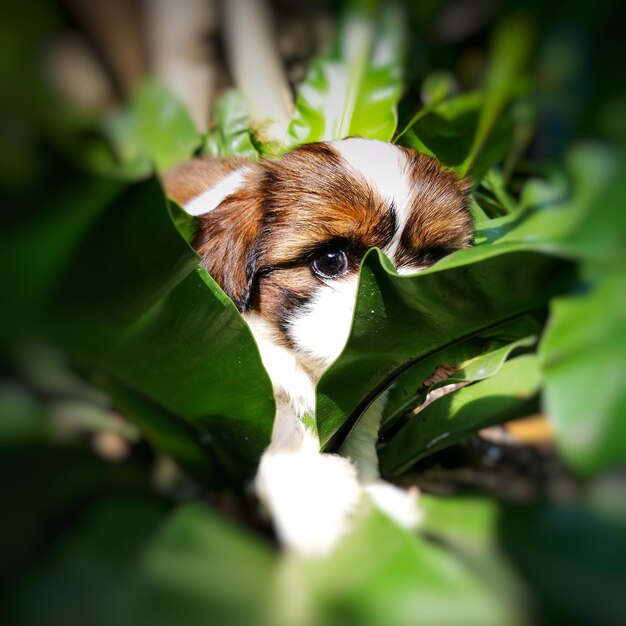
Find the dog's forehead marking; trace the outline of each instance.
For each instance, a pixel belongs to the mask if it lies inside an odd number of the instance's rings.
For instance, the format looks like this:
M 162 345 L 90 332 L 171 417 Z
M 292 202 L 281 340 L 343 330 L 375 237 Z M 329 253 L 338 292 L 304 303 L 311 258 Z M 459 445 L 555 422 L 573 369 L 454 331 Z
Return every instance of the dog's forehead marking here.
M 213 210 L 222 203 L 225 198 L 237 191 L 242 187 L 245 181 L 245 176 L 250 170 L 250 166 L 242 166 L 229 174 L 217 184 L 196 196 L 186 203 L 185 210 L 190 215 L 197 216 L 205 214 Z
M 411 183 L 407 173 L 407 161 L 404 152 L 392 144 L 379 141 L 360 138 L 349 138 L 330 142 L 333 147 L 341 156 L 351 169 L 359 173 L 376 192 L 388 203 L 389 207 L 393 205 L 396 223 L 395 235 L 392 240 L 386 247 L 386 252 L 389 256 L 393 257 L 398 247 L 401 234 L 404 230 L 409 218 L 410 211 L 409 202 L 411 190 Z

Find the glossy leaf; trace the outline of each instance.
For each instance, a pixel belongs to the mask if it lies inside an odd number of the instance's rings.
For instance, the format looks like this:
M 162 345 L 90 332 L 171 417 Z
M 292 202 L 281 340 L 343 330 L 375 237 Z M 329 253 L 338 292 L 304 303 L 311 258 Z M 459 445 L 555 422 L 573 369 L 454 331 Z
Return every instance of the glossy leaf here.
M 448 384 L 461 382 L 467 383 L 480 381 L 495 375 L 500 371 L 505 362 L 513 352 L 521 348 L 526 348 L 535 344 L 536 337 L 527 337 L 473 358 L 468 361 L 458 370 L 452 374 L 446 379 L 433 384 L 429 389 L 436 389 Z
M 480 92 L 468 92 L 424 107 L 414 117 L 411 123 L 396 140 L 398 143 L 435 157 L 448 167 L 464 175 L 464 165 L 472 149 L 485 97 Z M 510 120 L 504 117 L 497 120 L 475 161 L 471 174 L 474 181 L 480 181 L 489 168 L 503 160 L 507 152 L 511 137 L 512 130 Z
M 334 51 L 330 54 L 313 59 L 304 82 L 299 87 L 294 115 L 290 123 L 286 147 L 290 148 L 303 143 L 336 139 L 354 135 L 387 141 L 391 139 L 397 124 L 396 107 L 402 91 L 402 69 L 406 35 L 401 11 L 396 3 L 381 3 L 379 10 L 370 12 L 356 6 L 346 13 L 340 24 Z
M 204 148 L 207 153 L 216 156 L 225 158 L 232 157 L 240 157 L 254 159 L 259 158 L 259 152 L 253 143 L 247 104 L 243 95 L 235 89 L 230 89 L 224 93 L 214 105 L 214 126 L 205 140 Z
M 532 246 L 481 246 L 451 255 L 430 269 L 413 276 L 398 276 L 379 251 L 368 252 L 361 267 L 359 291 L 351 335 L 341 356 L 322 377 L 317 389 L 317 425 L 323 444 L 328 445 L 351 425 L 350 417 L 356 418 L 378 394 L 409 366 L 435 352 L 493 328 L 506 321 L 544 307 L 550 297 L 565 290 L 571 283 L 571 267 L 558 259 L 533 251 Z
M 281 565 L 279 595 L 292 624 L 310 623 L 337 626 L 348 623 L 366 626 L 408 626 L 427 618 L 428 624 L 446 626 L 453 624 L 490 624 L 501 626 L 518 623 L 518 618 L 508 599 L 493 593 L 486 581 L 477 576 L 472 566 L 460 559 L 446 545 L 428 541 L 397 526 L 378 511 L 366 511 L 357 519 L 353 529 L 331 555 L 309 560 L 289 554 Z
M 64 269 L 55 275 L 56 286 L 41 313 L 37 331 L 63 347 L 84 364 L 105 370 L 113 379 L 121 382 L 192 424 L 199 436 L 210 439 L 210 447 L 231 476 L 242 477 L 253 472 L 259 456 L 269 441 L 274 410 L 272 388 L 249 330 L 232 303 L 206 273 L 197 267 L 198 257 L 177 231 L 160 187 L 154 179 L 131 187 L 120 194 L 87 225 L 83 225 L 80 242 L 64 253 Z
M 604 276 L 590 293 L 555 300 L 551 307 L 551 315 L 541 347 L 541 352 L 545 374 L 544 408 L 554 429 L 556 442 L 563 457 L 572 467 L 582 473 L 589 474 L 626 462 L 626 361 L 626 297 L 624 293 L 626 265 Z
M 394 418 L 420 405 L 430 391 L 452 383 L 464 383 L 475 382 L 495 375 L 512 353 L 520 348 L 532 346 L 537 338 L 532 336 L 523 338 L 493 349 L 493 338 L 489 341 L 485 338 L 475 338 L 454 346 L 422 361 L 402 374 L 391 388 L 388 402 L 385 407 L 384 424 L 394 423 Z M 449 377 L 428 386 L 423 383 L 439 366 L 458 367 Z M 492 347 L 484 351 L 484 344 Z M 511 325 L 507 324 L 504 330 Z
M 394 435 L 390 441 L 380 450 L 379 456 L 382 472 L 387 475 L 400 473 L 417 460 L 460 441 L 480 429 L 531 413 L 535 407 L 534 399 L 540 388 L 542 379 L 537 357 L 533 355 L 524 355 L 506 362 L 497 373 L 491 377 L 443 396 L 425 407 Z

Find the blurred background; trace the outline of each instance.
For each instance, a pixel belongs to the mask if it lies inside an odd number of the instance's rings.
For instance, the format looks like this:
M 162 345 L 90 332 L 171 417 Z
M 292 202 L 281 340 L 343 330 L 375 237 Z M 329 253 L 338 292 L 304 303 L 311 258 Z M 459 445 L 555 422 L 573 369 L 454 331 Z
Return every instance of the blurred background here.
M 557 206 L 573 188 L 571 210 L 595 199 L 568 246 L 588 290 L 604 294 L 572 320 L 574 342 L 586 359 L 565 387 L 571 413 L 588 398 L 600 435 L 563 420 L 548 425 L 542 415 L 513 426 L 484 429 L 412 466 L 400 481 L 424 490 L 425 523 L 416 544 L 383 519 L 366 522 L 333 558 L 313 563 L 279 551 L 270 526 L 257 509 L 244 476 L 223 478 L 212 460 L 222 443 L 201 438 L 173 410 L 142 403 L 97 368 L 85 367 L 76 346 L 104 346 L 111 336 L 105 319 L 100 338 L 84 339 L 78 315 L 66 342 L 48 341 L 58 330 L 39 332 L 58 269 L 101 206 L 134 185 L 152 185 L 127 198 L 141 206 L 162 202 L 157 175 L 195 154 L 268 158 L 312 136 L 315 102 L 300 85 L 316 85 L 316 59 L 338 65 L 358 54 L 359 29 L 350 12 L 376 12 L 377 2 L 213 0 L 27 0 L 4 3 L 0 25 L 0 186 L 2 221 L 0 244 L 0 468 L 4 490 L 0 530 L 1 621 L 7 624 L 278 624 L 623 624 L 626 620 L 626 495 L 623 452 L 626 439 L 626 316 L 624 282 L 626 196 L 623 158 L 626 139 L 625 39 L 620 3 L 474 0 L 426 0 L 401 2 L 397 40 L 403 62 L 388 74 L 402 87 L 389 138 L 436 156 L 447 166 L 472 177 L 482 217 L 502 219 L 527 202 L 529 181 L 546 206 Z M 142 288 L 112 271 L 104 283 L 87 263 L 70 282 L 73 297 L 95 302 L 116 293 L 130 302 Z M 94 250 L 151 249 L 142 220 L 127 223 L 127 235 L 81 244 Z M 501 116 L 479 147 L 475 137 L 489 106 Z M 154 283 L 175 270 L 165 254 Z M 166 388 L 169 373 L 156 372 L 152 384 Z M 124 358 L 142 363 L 139 343 Z M 267 395 L 266 381 L 251 383 L 254 393 Z M 584 156 L 572 158 L 572 147 L 583 145 Z M 309 121 L 305 135 L 294 119 Z

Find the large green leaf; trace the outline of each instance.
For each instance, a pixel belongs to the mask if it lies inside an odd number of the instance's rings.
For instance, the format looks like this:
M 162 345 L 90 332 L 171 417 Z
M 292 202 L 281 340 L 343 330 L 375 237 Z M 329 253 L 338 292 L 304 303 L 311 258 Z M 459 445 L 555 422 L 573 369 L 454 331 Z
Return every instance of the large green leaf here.
M 539 611 L 535 622 L 565 626 L 618 626 L 623 623 L 626 612 L 626 598 L 623 591 L 626 585 L 626 519 L 623 512 L 618 516 L 608 516 L 591 502 L 580 501 L 555 504 L 545 503 L 527 507 L 506 507 L 500 521 L 499 534 L 507 555 L 534 592 Z M 616 482 L 611 494 L 607 494 L 613 502 L 624 500 L 623 484 Z M 599 487 L 592 484 L 591 489 Z
M 122 610 L 127 608 L 126 598 L 129 590 L 130 574 L 141 550 L 164 516 L 167 508 L 152 495 L 139 493 L 118 495 L 103 499 L 81 511 L 77 519 L 63 520 L 64 531 L 44 556 L 11 591 L 7 619 L 16 626 L 33 626 L 44 623 L 54 626 L 79 626 L 88 622 L 96 626 L 131 623 Z M 91 482 L 89 486 L 93 489 L 97 483 Z
M 296 101 L 296 109 L 289 128 L 286 147 L 290 148 L 303 143 L 336 139 L 354 135 L 387 141 L 391 139 L 397 124 L 396 107 L 402 91 L 402 71 L 405 43 L 405 29 L 401 11 L 396 3 L 381 3 L 379 9 L 371 12 L 354 7 L 344 15 L 339 27 L 335 48 L 332 53 L 313 59 L 306 77 L 299 89 Z
M 501 514 L 501 505 L 492 498 L 476 494 L 442 497 L 438 497 L 421 492 L 419 502 L 424 515 L 419 527 L 420 532 L 436 542 L 447 547 L 456 554 L 458 558 L 472 567 L 477 576 L 485 581 L 494 593 L 506 598 L 513 614 L 523 615 L 528 604 L 528 594 L 512 565 L 505 559 L 498 541 L 498 525 Z
M 329 557 L 307 559 L 288 554 L 281 564 L 278 601 L 290 619 L 283 622 L 291 624 L 323 624 L 327 626 L 354 624 L 365 626 L 408 626 L 418 623 L 441 626 L 490 624 L 501 626 L 521 623 L 508 597 L 493 593 L 489 582 L 477 575 L 472 565 L 460 558 L 447 546 L 426 540 L 397 526 L 380 512 L 366 510 L 356 521 L 352 531 Z
M 85 175 L 77 176 L 75 171 L 61 168 L 57 176 L 75 176 L 72 186 L 59 185 L 57 180 L 39 182 L 37 189 L 16 199 L 8 196 L 3 199 L 7 208 L 11 208 L 11 221 L 7 220 L 0 238 L 0 286 L 3 292 L 15 296 L 5 298 L 0 315 L 0 343 L 4 343 L 28 328 L 39 311 L 72 252 L 90 225 L 120 191 L 122 186 L 117 182 Z
M 443 396 L 424 408 L 396 433 L 390 441 L 379 452 L 381 471 L 385 474 L 398 474 L 420 459 L 450 445 L 457 443 L 481 428 L 489 426 L 531 413 L 536 406 L 535 398 L 541 386 L 541 374 L 537 357 L 533 355 L 524 355 L 504 363 L 498 372 L 491 377 Z
M 153 196 L 120 201 L 92 231 L 93 240 L 87 240 L 64 277 L 60 295 L 64 338 L 87 360 L 106 367 L 110 373 L 190 421 L 209 436 L 236 476 L 244 476 L 253 471 L 257 459 L 269 440 L 274 409 L 271 387 L 249 329 L 230 300 L 202 269 L 195 269 L 197 256 L 180 237 L 173 226 L 161 190 L 153 183 L 145 183 L 136 191 Z M 135 241 L 133 224 L 146 224 L 153 223 L 152 237 L 141 239 L 149 249 L 141 250 Z M 120 231 L 128 236 L 127 242 L 120 238 Z
M 541 347 L 545 377 L 544 408 L 554 428 L 557 445 L 562 455 L 572 467 L 583 473 L 594 473 L 612 466 L 626 463 L 626 297 L 624 293 L 626 265 L 607 275 L 593 289 L 591 293 L 555 300 L 551 308 L 551 315 Z
M 58 231 L 46 232 L 47 214 L 30 226 L 35 234 L 40 233 L 52 251 L 42 259 L 45 282 L 36 275 L 40 265 L 32 263 L 21 247 L 9 248 L 9 258 L 37 287 L 38 319 L 22 329 L 26 333 L 45 337 L 63 347 L 84 364 L 104 370 L 113 378 L 191 423 L 232 476 L 243 477 L 253 472 L 259 456 L 269 441 L 274 410 L 272 388 L 249 329 L 230 300 L 198 265 L 198 257 L 176 229 L 161 188 L 154 179 L 130 187 L 106 203 L 93 194 L 92 206 L 74 226 L 69 220 L 80 208 L 70 201 L 62 208 L 68 215 L 68 222 L 57 221 Z M 26 228 L 21 240 L 27 239 Z
M 260 540 L 219 516 L 205 506 L 188 504 L 175 511 L 148 545 L 136 569 L 132 596 L 128 607 L 122 606 L 118 619 L 123 619 L 126 611 L 137 617 L 133 622 L 153 626 L 177 623 L 188 625 L 221 624 L 232 626 L 269 626 L 275 622 L 268 620 L 275 565 L 275 553 Z
M 423 360 L 408 369 L 396 380 L 391 388 L 384 411 L 383 426 L 388 426 L 408 411 L 414 409 L 423 402 L 430 391 L 448 384 L 475 382 L 492 376 L 498 372 L 511 353 L 521 348 L 532 346 L 536 340 L 535 336 L 524 337 L 495 348 L 503 339 L 492 337 L 476 337 L 454 345 Z M 423 384 L 441 366 L 456 368 L 456 371 L 441 381 L 428 385 Z M 531 320 L 521 319 L 526 323 L 506 324 L 498 333 L 502 337 L 516 326 L 518 331 L 531 324 Z
M 380 252 L 372 251 L 366 255 L 361 268 L 359 290 L 351 335 L 342 354 L 323 376 L 317 388 L 317 426 L 323 445 L 332 444 L 333 437 L 350 425 L 349 416 L 357 417 L 378 394 L 409 366 L 435 352 L 493 328 L 508 320 L 545 306 L 550 297 L 566 289 L 571 283 L 571 268 L 569 264 L 536 251 L 529 245 L 482 245 L 454 254 L 432 268 L 413 276 L 398 276 Z

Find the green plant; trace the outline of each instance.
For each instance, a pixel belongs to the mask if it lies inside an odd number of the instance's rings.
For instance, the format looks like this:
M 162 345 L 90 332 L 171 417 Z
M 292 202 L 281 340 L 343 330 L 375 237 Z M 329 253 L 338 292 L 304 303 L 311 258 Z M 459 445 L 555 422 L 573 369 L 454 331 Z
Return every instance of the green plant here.
M 31 155 L 31 167 L 3 193 L 14 214 L 1 239 L 0 285 L 6 295 L 0 337 L 7 351 L 2 367 L 13 376 L 0 390 L 0 406 L 7 418 L 1 432 L 3 473 L 16 476 L 8 497 L 11 507 L 3 535 L 34 518 L 32 545 L 46 545 L 48 523 L 79 507 L 72 525 L 28 576 L 11 588 L 11 623 L 131 623 L 215 623 L 494 624 L 532 623 L 534 609 L 552 623 L 618 623 L 623 610 L 625 524 L 622 484 L 609 472 L 626 461 L 624 358 L 626 351 L 624 151 L 583 141 L 569 147 L 563 164 L 527 159 L 527 148 L 537 119 L 534 70 L 547 60 L 532 62 L 534 26 L 527 18 L 507 16 L 493 26 L 487 74 L 478 88 L 456 92 L 451 72 L 419 72 L 406 58 L 409 38 L 425 15 L 415 12 L 411 29 L 397 7 L 382 4 L 367 11 L 348 8 L 340 21 L 334 49 L 310 62 L 285 143 L 272 145 L 249 124 L 244 99 L 237 91 L 227 92 L 216 106 L 214 129 L 202 137 L 180 103 L 152 81 L 143 85 L 121 113 L 103 121 L 29 112 L 43 129 L 45 152 Z M 362 263 L 354 324 L 345 350 L 319 382 L 314 426 L 327 450 L 338 450 L 368 406 L 382 391 L 389 390 L 378 451 L 383 475 L 405 481 L 410 468 L 483 428 L 542 410 L 550 420 L 560 458 L 586 481 L 564 506 L 547 497 L 524 507 L 502 504 L 483 493 L 421 497 L 426 517 L 417 535 L 400 529 L 364 503 L 354 530 L 332 556 L 311 560 L 278 551 L 248 529 L 235 528 L 204 503 L 175 500 L 201 500 L 202 490 L 243 489 L 270 437 L 274 408 L 270 383 L 249 330 L 230 301 L 202 268 L 189 243 L 195 224 L 164 196 L 156 174 L 200 149 L 216 155 L 256 158 L 305 142 L 337 138 L 352 134 L 395 141 L 436 156 L 447 166 L 472 178 L 476 247 L 455 253 L 417 276 L 398 276 L 380 251 L 370 251 Z M 49 426 L 50 403 L 68 395 L 99 406 L 109 429 L 112 407 L 134 423 L 156 453 L 169 456 L 193 478 L 190 497 L 156 493 L 141 462 L 109 467 L 77 445 L 59 444 Z M 414 413 L 431 390 L 456 381 L 466 385 Z M 61 357 L 47 360 L 41 342 L 61 351 L 92 387 L 71 376 Z M 410 86 L 420 78 L 424 105 L 416 112 L 411 89 L 401 103 L 403 75 Z M 427 383 L 439 365 L 458 368 L 444 381 Z M 18 549 L 17 564 L 29 561 Z

